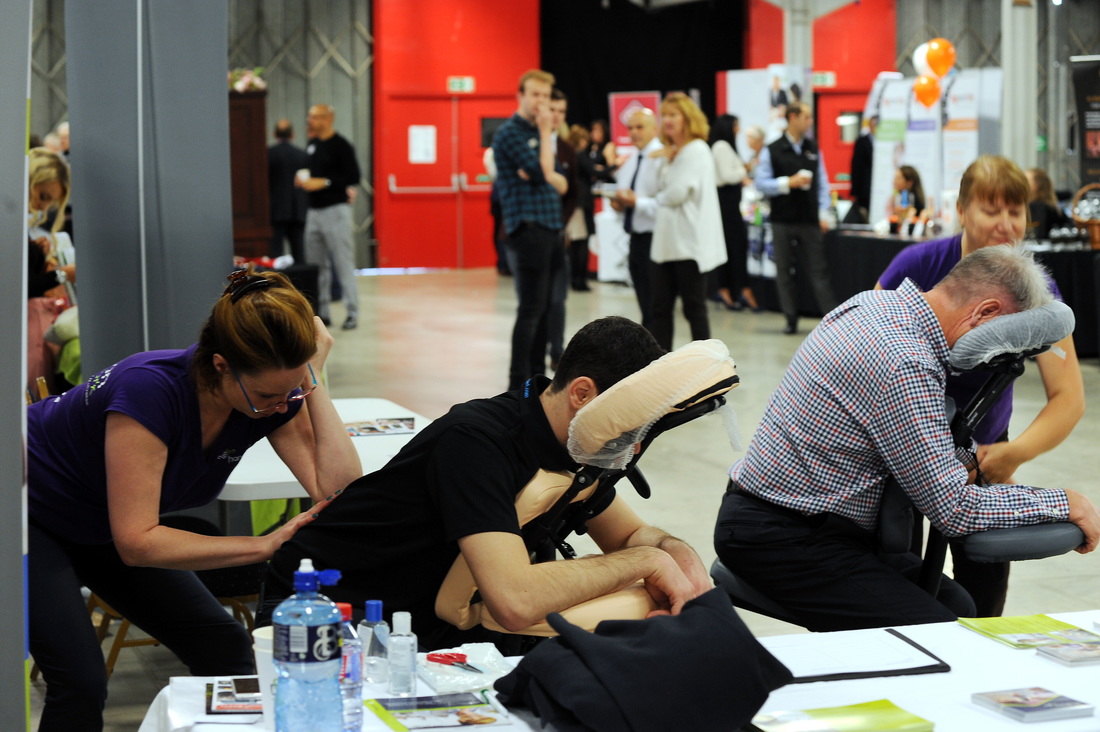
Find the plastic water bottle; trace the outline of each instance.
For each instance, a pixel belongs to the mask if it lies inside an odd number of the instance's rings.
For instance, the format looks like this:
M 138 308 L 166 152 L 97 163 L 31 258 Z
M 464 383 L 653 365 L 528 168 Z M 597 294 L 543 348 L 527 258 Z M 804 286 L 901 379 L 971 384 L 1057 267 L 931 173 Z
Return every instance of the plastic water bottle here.
M 363 718 L 362 682 L 363 684 L 362 668 L 363 650 L 362 643 L 351 622 L 352 606 L 348 603 L 337 603 L 342 619 L 340 628 L 342 664 L 340 674 L 340 687 L 343 703 L 343 729 L 347 732 L 360 732 Z
M 383 618 L 383 603 L 379 600 L 368 600 L 365 605 L 366 617 L 358 626 L 359 639 L 363 647 L 363 680 L 369 683 L 386 683 L 389 679 L 389 668 L 387 656 L 387 649 L 389 634 L 389 626 Z
M 277 732 L 333 732 L 342 728 L 342 704 L 339 679 L 341 666 L 340 643 L 340 613 L 335 604 L 318 591 L 321 584 L 334 585 L 341 574 L 336 570 L 315 571 L 311 560 L 304 558 L 294 577 L 294 593 L 277 607 L 273 615 L 273 652 L 277 676 L 275 696 L 275 720 Z
M 395 612 L 393 616 L 393 633 L 389 636 L 388 655 L 390 676 L 389 691 L 392 696 L 404 697 L 414 695 L 416 688 L 417 658 L 417 639 L 411 630 L 411 615 L 407 612 Z

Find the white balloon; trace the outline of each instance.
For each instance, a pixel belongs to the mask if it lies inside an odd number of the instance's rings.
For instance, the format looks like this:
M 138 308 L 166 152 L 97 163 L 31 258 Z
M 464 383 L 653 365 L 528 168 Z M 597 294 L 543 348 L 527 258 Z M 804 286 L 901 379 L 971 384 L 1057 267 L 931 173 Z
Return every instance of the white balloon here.
M 927 61 L 928 43 L 926 42 L 919 45 L 914 51 L 912 60 L 915 68 L 917 76 L 936 76 Z

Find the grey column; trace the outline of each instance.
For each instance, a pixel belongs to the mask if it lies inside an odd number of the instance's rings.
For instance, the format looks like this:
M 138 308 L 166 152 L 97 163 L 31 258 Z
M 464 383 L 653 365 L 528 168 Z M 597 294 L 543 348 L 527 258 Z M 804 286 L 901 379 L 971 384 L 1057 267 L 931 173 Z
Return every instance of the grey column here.
M 1024 169 L 1035 166 L 1037 162 L 1036 142 L 1038 119 L 1035 91 L 1038 87 L 1037 56 L 1037 13 L 1034 4 L 1020 5 L 1010 0 L 1001 0 L 1002 55 L 1004 78 L 1002 117 L 1002 154 L 1011 159 Z
M 103 0 L 66 3 L 67 57 L 73 179 L 74 240 L 77 251 L 83 370 L 86 377 L 126 356 L 142 350 L 183 347 L 193 342 L 231 267 L 232 241 L 228 129 L 226 0 L 156 0 Z
M 22 385 L 26 383 L 26 219 L 27 199 L 26 182 L 27 114 L 30 92 L 30 0 L 4 0 L 0 28 L 0 136 L 0 238 L 9 266 L 0 267 L 0 314 L 0 383 L 7 385 L 0 392 L 0 478 L 0 536 L 0 615 L 0 718 L 11 730 L 29 728 L 28 703 L 29 690 L 25 606 L 25 482 L 24 461 L 25 417 Z
M 850 4 L 851 0 L 764 0 L 784 10 L 784 63 L 813 69 L 813 24 L 816 19 L 844 6 Z M 809 98 L 811 90 L 807 90 L 806 98 Z

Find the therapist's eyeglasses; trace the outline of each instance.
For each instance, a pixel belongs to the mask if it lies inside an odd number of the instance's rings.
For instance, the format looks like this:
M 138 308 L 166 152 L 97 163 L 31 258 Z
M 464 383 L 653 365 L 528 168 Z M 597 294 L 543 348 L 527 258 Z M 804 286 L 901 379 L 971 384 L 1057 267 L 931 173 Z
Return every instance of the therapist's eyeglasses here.
M 314 373 L 310 364 L 306 363 L 313 384 L 307 389 L 297 388 L 291 391 L 284 400 L 277 403 L 269 407 L 261 409 L 256 408 L 251 401 L 248 392 L 235 369 L 231 370 L 250 408 L 254 414 L 269 414 L 275 412 L 278 408 L 286 405 L 291 402 L 299 401 L 304 399 L 316 390 L 318 383 Z

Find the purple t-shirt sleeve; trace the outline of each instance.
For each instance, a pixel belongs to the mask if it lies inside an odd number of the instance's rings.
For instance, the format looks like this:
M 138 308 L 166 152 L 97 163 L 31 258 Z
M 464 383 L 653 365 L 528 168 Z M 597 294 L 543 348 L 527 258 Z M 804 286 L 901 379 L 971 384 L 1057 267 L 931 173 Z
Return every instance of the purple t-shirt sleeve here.
M 961 256 L 961 235 L 951 238 L 911 244 L 897 254 L 878 280 L 883 289 L 895 289 L 907 278 L 911 279 L 921 290 L 926 292 L 935 286 L 959 260 Z
M 183 416 L 182 395 L 171 377 L 156 369 L 138 367 L 127 370 L 125 379 L 108 380 L 102 412 L 118 412 L 134 419 L 167 445 L 173 445 L 178 439 L 179 433 L 186 421 Z

